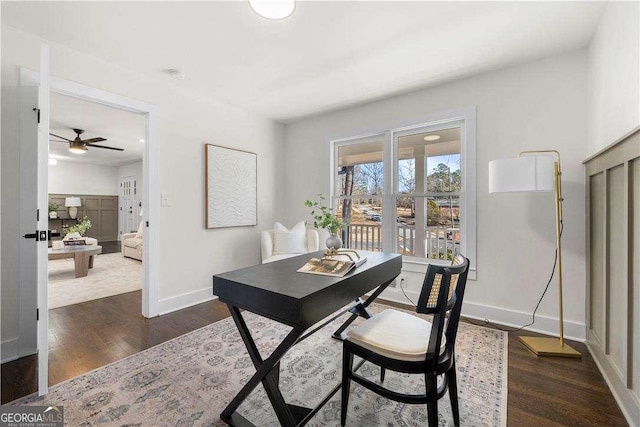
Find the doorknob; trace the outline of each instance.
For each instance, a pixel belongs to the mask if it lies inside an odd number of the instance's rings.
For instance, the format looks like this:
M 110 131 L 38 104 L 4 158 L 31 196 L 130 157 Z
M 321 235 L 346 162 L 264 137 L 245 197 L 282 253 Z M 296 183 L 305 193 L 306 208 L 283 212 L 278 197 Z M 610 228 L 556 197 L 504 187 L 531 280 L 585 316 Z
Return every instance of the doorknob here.
M 37 241 L 44 241 L 48 240 L 48 231 L 45 230 L 41 231 L 36 230 L 36 232 L 34 233 L 29 233 L 24 235 L 23 237 L 27 239 L 34 239 Z

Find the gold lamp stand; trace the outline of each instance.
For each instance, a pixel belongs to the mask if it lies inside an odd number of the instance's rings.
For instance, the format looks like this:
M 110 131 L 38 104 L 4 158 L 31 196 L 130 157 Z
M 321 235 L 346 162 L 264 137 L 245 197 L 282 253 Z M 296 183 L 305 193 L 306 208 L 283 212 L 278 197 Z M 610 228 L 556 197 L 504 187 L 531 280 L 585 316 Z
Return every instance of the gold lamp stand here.
M 562 207 L 563 198 L 562 195 L 560 156 L 559 152 L 554 150 L 543 150 L 539 151 L 525 151 L 520 153 L 520 157 L 525 154 L 546 153 L 553 153 L 557 156 L 557 160 L 554 164 L 554 187 L 556 219 L 556 234 L 558 277 L 559 311 L 559 338 L 539 337 L 523 336 L 519 337 L 520 341 L 531 351 L 538 356 L 549 356 L 573 358 L 581 358 L 581 353 L 577 351 L 564 342 L 563 314 L 562 273 L 561 226 L 563 218 Z

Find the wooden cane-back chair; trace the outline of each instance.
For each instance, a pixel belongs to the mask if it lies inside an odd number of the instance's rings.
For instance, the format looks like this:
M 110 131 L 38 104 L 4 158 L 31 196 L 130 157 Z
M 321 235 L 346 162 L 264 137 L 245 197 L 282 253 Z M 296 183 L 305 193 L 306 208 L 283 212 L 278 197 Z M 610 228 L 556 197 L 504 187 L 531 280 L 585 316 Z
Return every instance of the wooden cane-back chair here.
M 409 404 L 427 404 L 429 427 L 438 425 L 437 401 L 449 390 L 455 426 L 459 426 L 459 417 L 455 360 L 455 342 L 470 260 L 461 255 L 456 255 L 451 266 L 429 265 L 416 309 L 418 313 L 434 315 L 432 322 L 398 310 L 388 309 L 348 331 L 343 346 L 343 371 L 341 421 L 344 426 L 346 419 L 350 384 L 352 380 L 386 398 Z M 426 390 L 424 394 L 402 394 L 382 386 L 386 369 L 404 373 L 425 375 Z M 361 364 L 354 369 L 353 364 L 354 354 L 381 367 L 381 385 L 355 373 Z

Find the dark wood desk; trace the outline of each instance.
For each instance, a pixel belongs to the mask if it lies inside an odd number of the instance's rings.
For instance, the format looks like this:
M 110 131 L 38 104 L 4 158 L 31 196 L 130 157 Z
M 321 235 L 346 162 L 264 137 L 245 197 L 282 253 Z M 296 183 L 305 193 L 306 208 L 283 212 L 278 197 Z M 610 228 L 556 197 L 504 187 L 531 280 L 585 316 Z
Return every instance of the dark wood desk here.
M 353 315 L 334 333 L 334 337 L 341 338 L 343 331 L 359 316 L 370 317 L 367 307 L 400 273 L 403 259 L 397 254 L 358 251 L 368 256 L 367 262 L 341 278 L 296 272 L 311 258 L 323 256 L 322 251 L 314 253 L 216 275 L 213 278 L 213 293 L 227 304 L 257 371 L 219 417 L 229 425 L 248 426 L 252 424 L 235 411 L 261 381 L 282 426 L 301 426 L 307 423 L 340 388 L 340 383 L 313 409 L 286 403 L 279 389 L 279 362 L 290 348 L 348 311 Z M 291 331 L 267 359 L 263 360 L 239 309 L 247 310 L 292 327 Z M 307 329 L 349 304 L 353 304 L 311 330 Z M 378 288 L 364 302 L 360 297 L 374 288 Z

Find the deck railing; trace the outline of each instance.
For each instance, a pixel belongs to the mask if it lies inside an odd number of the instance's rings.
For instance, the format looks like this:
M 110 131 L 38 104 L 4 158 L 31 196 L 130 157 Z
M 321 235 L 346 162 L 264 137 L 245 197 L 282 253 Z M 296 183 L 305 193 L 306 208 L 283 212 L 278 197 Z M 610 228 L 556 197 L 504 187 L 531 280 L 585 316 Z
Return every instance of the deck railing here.
M 458 250 L 460 242 L 460 228 L 440 227 L 433 226 L 425 228 L 424 253 L 426 258 L 439 259 L 451 259 L 454 253 Z M 378 224 L 351 224 L 343 232 L 343 239 L 346 247 L 354 249 L 374 251 L 382 251 L 382 227 Z M 397 249 L 399 253 L 409 256 L 416 256 L 416 251 L 418 243 L 415 236 L 415 227 L 402 224 L 396 224 L 397 230 Z

